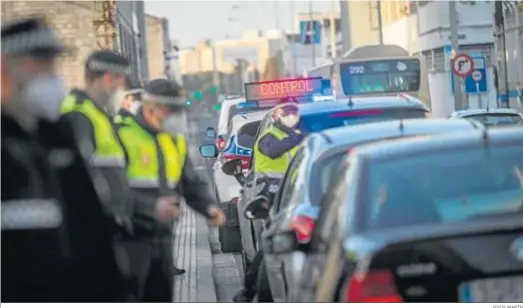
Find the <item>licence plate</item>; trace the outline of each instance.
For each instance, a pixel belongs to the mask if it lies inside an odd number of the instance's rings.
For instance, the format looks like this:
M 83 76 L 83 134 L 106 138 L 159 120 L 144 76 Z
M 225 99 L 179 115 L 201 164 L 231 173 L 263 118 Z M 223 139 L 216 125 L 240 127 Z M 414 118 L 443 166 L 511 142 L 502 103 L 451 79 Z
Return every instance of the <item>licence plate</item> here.
M 460 302 L 490 302 L 494 303 L 509 302 L 523 302 L 523 276 L 513 276 L 511 277 L 494 278 L 488 279 L 476 280 L 461 284 L 458 289 L 459 298 Z

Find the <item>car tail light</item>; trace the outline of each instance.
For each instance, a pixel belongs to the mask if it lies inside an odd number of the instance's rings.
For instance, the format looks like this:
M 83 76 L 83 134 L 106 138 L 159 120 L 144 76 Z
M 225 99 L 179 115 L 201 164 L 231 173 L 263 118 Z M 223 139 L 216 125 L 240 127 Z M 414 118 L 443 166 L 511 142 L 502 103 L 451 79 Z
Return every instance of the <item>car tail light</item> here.
M 393 273 L 390 271 L 381 269 L 379 270 L 370 270 L 369 272 L 362 274 L 356 274 L 352 276 L 343 295 L 343 302 L 356 302 L 361 303 L 365 302 L 370 303 L 376 303 L 395 302 L 393 303 L 404 302 L 396 287 L 394 281 Z
M 226 154 L 222 156 L 223 159 L 222 163 L 235 159 L 240 159 L 242 163 L 242 169 L 248 169 L 250 165 L 250 163 L 251 157 L 245 156 L 236 155 L 232 154 Z
M 290 227 L 296 234 L 297 241 L 300 243 L 305 243 L 309 242 L 313 232 L 315 224 L 315 219 L 305 216 L 296 216 L 291 222 Z
M 225 138 L 223 136 L 219 136 L 217 140 L 217 147 L 219 151 L 223 150 L 223 149 L 225 146 Z

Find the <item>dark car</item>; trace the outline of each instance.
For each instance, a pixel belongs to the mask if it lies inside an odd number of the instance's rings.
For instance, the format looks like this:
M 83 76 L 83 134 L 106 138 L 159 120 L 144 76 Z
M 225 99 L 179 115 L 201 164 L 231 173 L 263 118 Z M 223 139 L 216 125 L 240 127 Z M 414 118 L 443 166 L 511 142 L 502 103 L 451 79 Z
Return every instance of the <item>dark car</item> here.
M 299 245 L 294 231 L 279 232 L 279 251 L 301 249 L 311 254 L 303 268 L 299 285 L 300 302 L 523 302 L 523 268 L 523 129 L 514 127 L 423 137 L 413 137 L 400 140 L 380 142 L 351 149 L 340 167 L 341 171 L 321 204 L 321 211 L 309 244 Z
M 305 252 L 298 250 L 281 254 L 272 249 L 277 246 L 277 236 L 273 239 L 273 235 L 290 230 L 294 231 L 300 244 L 309 243 L 316 221 L 321 210 L 320 204 L 325 193 L 329 190 L 332 179 L 336 174 L 342 160 L 351 148 L 369 143 L 415 136 L 433 135 L 454 132 L 461 132 L 479 130 L 483 129 L 482 125 L 476 122 L 463 119 L 446 120 L 442 119 L 411 119 L 372 123 L 326 130 L 309 136 L 291 164 L 282 183 L 280 191 L 271 207 L 266 229 L 262 234 L 262 239 L 266 271 L 259 271 L 267 274 L 273 300 L 279 302 L 296 302 L 301 295 L 295 282 L 299 281 L 302 269 L 309 255 Z

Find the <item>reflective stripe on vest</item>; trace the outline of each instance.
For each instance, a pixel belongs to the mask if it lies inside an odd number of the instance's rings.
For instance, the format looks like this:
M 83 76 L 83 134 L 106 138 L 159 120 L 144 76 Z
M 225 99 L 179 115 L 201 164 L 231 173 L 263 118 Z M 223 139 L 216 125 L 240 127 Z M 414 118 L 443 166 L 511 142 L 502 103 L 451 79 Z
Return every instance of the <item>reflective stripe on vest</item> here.
M 99 167 L 125 167 L 125 158 L 123 150 L 115 135 L 111 121 L 108 116 L 98 109 L 91 100 L 86 99 L 82 102 L 77 102 L 77 98 L 73 95 L 68 95 L 63 102 L 61 108 L 61 114 L 67 114 L 77 112 L 81 113 L 87 117 L 91 122 L 93 126 L 94 135 L 96 148 L 89 161 L 92 166 Z
M 270 126 L 258 139 L 255 144 L 254 149 L 254 169 L 256 173 L 261 174 L 271 174 L 271 177 L 276 178 L 282 178 L 286 172 L 287 168 L 295 154 L 298 148 L 297 145 L 283 155 L 275 159 L 271 159 L 271 158 L 263 154 L 259 150 L 259 140 L 268 134 L 272 134 L 277 140 L 282 140 L 289 135 L 283 131 L 275 126 Z M 298 133 L 300 131 L 295 131 Z
M 128 155 L 127 175 L 131 187 L 138 188 L 156 188 L 160 187 L 160 180 L 158 156 L 156 143 L 153 136 L 143 128 L 133 119 L 129 125 L 119 128 L 118 133 Z M 168 188 L 174 189 L 178 185 L 186 158 L 187 148 L 185 137 L 181 135 L 176 136 L 176 142 L 174 142 L 172 137 L 167 133 L 163 132 L 155 135 L 163 155 Z

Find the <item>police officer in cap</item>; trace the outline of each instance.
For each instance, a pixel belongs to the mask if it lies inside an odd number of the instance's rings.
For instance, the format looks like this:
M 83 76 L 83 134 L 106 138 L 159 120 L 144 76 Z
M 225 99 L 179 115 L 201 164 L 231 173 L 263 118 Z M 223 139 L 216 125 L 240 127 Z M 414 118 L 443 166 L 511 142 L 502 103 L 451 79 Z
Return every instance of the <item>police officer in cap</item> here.
M 102 302 L 122 300 L 122 278 L 116 265 L 112 243 L 107 240 L 108 226 L 99 197 L 89 176 L 87 167 L 75 142 L 67 123 L 59 120 L 61 102 L 65 93 L 60 79 L 54 70 L 55 58 L 64 50 L 43 20 L 33 18 L 18 21 L 1 28 L 1 85 L 2 195 L 2 224 L 2 302 Z
M 118 134 L 126 151 L 127 163 L 127 175 L 135 193 L 147 196 L 151 199 L 170 196 L 178 206 L 182 195 L 190 207 L 207 218 L 211 225 L 218 226 L 225 222 L 225 215 L 216 205 L 216 200 L 207 182 L 199 175 L 189 157 L 187 143 L 184 133 L 187 124 L 185 118 L 185 95 L 178 85 L 165 79 L 156 79 L 146 84 L 142 98 L 143 104 L 134 118 L 126 117 L 120 123 Z M 147 302 L 171 302 L 173 287 L 172 269 L 173 265 L 173 222 L 161 223 L 148 216 L 153 203 L 146 207 L 137 209 L 142 212 L 137 217 L 135 233 L 130 242 L 132 270 L 140 282 L 140 300 Z
M 171 221 L 178 213 L 177 208 L 173 206 L 171 198 L 151 198 L 133 194 L 128 184 L 125 168 L 125 153 L 117 136 L 113 125 L 112 116 L 117 113 L 124 94 L 125 80 L 130 68 L 128 60 L 112 51 L 106 50 L 93 52 L 88 58 L 85 65 L 85 90 L 74 89 L 64 100 L 61 107 L 63 119 L 71 124 L 75 140 L 82 151 L 83 158 L 88 164 L 91 177 L 97 184 L 96 188 L 102 200 L 106 214 L 112 221 L 115 229 L 106 235 L 112 238 L 116 258 L 122 274 L 127 278 L 129 295 L 128 300 L 134 301 L 134 282 L 131 278 L 129 261 L 130 257 L 124 244 L 125 238 L 131 234 L 133 230 L 132 220 L 135 208 L 142 208 L 144 204 L 148 206 L 150 216 L 161 221 Z M 96 225 L 85 224 L 86 228 L 96 228 Z

